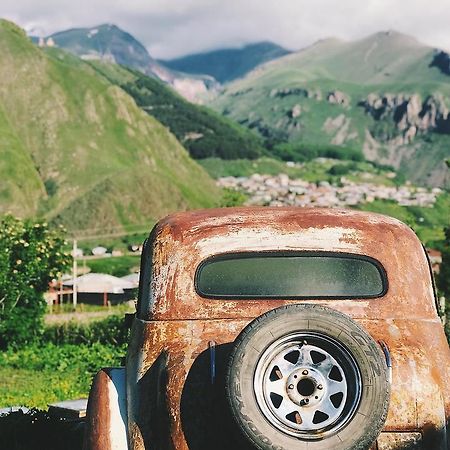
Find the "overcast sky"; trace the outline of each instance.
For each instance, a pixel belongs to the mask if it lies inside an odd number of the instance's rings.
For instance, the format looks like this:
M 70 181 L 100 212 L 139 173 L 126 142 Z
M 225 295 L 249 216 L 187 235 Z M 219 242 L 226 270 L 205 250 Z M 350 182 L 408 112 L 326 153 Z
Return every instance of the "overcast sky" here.
M 232 47 L 263 40 L 270 40 L 291 49 L 297 49 L 307 46 L 319 39 L 333 36 L 348 40 L 359 38 L 378 31 L 392 29 L 412 35 L 421 41 L 432 46 L 450 50 L 450 0 L 221 0 L 0 0 L 0 16 L 14 21 L 35 34 L 47 34 L 73 27 L 89 27 L 104 23 L 114 23 L 134 35 L 146 46 L 153 57 L 169 58 L 200 51 L 223 47 Z

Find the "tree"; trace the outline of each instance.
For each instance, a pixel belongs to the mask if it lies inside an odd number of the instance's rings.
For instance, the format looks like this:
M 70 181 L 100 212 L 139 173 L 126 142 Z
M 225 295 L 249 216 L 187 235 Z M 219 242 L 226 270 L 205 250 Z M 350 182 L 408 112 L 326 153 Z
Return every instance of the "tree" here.
M 437 277 L 437 285 L 440 292 L 439 293 L 444 295 L 445 299 L 445 328 L 447 339 L 450 345 L 450 226 L 445 229 L 445 237 L 444 246 L 442 252 L 442 261 L 439 273 Z
M 445 229 L 445 238 L 444 245 L 442 253 L 442 261 L 439 274 L 437 278 L 437 282 L 439 290 L 443 293 L 447 300 L 450 300 L 450 226 Z
M 22 345 L 32 341 L 43 331 L 43 320 L 46 304 L 42 294 L 48 290 L 49 282 L 70 266 L 71 256 L 64 248 L 67 244 L 64 239 L 64 229 L 50 230 L 46 223 L 19 219 L 7 214 L 0 222 L 0 347 L 4 348 L 10 345 Z

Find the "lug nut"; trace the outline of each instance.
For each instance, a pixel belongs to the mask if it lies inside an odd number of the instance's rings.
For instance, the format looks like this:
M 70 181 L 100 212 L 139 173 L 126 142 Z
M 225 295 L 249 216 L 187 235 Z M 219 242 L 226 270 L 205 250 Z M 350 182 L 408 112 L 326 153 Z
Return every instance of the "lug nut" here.
M 320 383 L 317 387 L 317 389 L 322 390 L 323 388 L 323 387 Z
M 291 383 L 288 387 L 288 389 L 292 390 L 293 388 L 294 390 L 294 385 L 292 384 Z
M 300 402 L 300 406 L 305 406 L 305 405 L 309 404 L 309 400 L 307 397 L 306 399 L 302 399 Z
M 303 370 L 302 374 L 305 375 L 309 374 L 308 373 L 308 371 L 307 370 Z

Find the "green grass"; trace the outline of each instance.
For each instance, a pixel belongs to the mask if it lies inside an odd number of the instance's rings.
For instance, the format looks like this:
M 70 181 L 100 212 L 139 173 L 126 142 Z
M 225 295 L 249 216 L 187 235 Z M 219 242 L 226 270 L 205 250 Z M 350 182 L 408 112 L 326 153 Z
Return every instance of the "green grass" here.
M 119 365 L 121 357 L 125 355 L 125 346 L 118 347 L 99 344 L 85 345 L 84 344 L 56 346 L 52 343 L 36 346 L 31 346 L 21 350 L 9 350 L 0 354 L 0 406 L 6 406 L 21 405 L 46 409 L 48 403 L 64 400 L 87 397 L 93 377 L 101 367 Z
M 115 65 L 94 61 L 90 63 L 93 68 L 113 83 L 121 87 L 131 96 L 142 109 L 168 127 L 194 158 L 198 159 L 213 156 L 229 159 L 241 157 L 254 158 L 263 153 L 262 140 L 245 128 L 222 116 L 207 107 L 192 104 L 184 99 L 158 80 L 146 76 L 139 72 Z
M 125 256 L 111 257 L 96 259 L 79 260 L 79 265 L 82 266 L 85 262 L 92 272 L 108 274 L 121 277 L 136 271 L 139 270 L 140 262 L 140 255 L 127 255 Z
M 358 209 L 385 214 L 394 217 L 411 226 L 418 236 L 421 241 L 427 246 L 438 249 L 443 245 L 444 239 L 444 227 L 449 227 L 450 193 L 444 193 L 438 197 L 434 206 L 430 208 L 426 207 L 412 206 L 401 206 L 391 201 L 379 200 L 358 206 Z
M 100 312 L 105 312 L 105 306 L 101 305 L 78 303 L 75 310 L 72 303 L 64 303 L 62 304 L 49 306 L 47 309 L 47 313 L 53 315 L 77 313 L 87 313 L 85 314 Z M 107 311 L 108 315 L 122 315 L 129 312 L 133 312 L 132 308 L 126 303 L 118 303 L 120 304 L 108 306 Z
M 286 163 L 272 158 L 265 157 L 254 160 L 243 159 L 229 160 L 223 160 L 219 158 L 208 158 L 200 160 L 199 163 L 213 178 L 217 179 L 221 177 L 232 176 L 244 176 L 248 177 L 255 173 L 274 175 L 281 173 L 286 173 L 292 176 L 300 176 L 301 170 L 297 168 L 289 168 Z
M 301 178 L 307 181 L 316 182 L 327 180 L 334 182 L 339 180 L 340 176 L 332 176 L 329 172 L 333 166 L 345 166 L 351 164 L 352 169 L 345 176 L 348 180 L 362 182 L 361 173 L 369 173 L 371 178 L 365 181 L 375 184 L 380 184 L 391 186 L 395 184 L 394 180 L 387 177 L 388 170 L 378 168 L 372 164 L 367 162 L 351 162 L 331 159 L 319 160 L 315 159 L 304 163 L 297 164 L 291 167 L 284 162 L 277 159 L 265 157 L 254 160 L 241 159 L 233 160 L 222 160 L 218 158 L 207 158 L 199 162 L 210 175 L 213 178 L 217 179 L 221 177 L 231 176 L 238 177 L 248 177 L 255 173 L 267 175 L 277 175 L 281 173 L 286 173 L 291 178 Z

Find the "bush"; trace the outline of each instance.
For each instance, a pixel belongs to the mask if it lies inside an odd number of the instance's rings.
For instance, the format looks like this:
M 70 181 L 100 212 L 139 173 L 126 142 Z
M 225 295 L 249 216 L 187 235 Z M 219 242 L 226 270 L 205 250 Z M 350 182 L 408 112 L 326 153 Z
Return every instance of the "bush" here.
M 298 143 L 290 143 L 285 142 L 274 146 L 271 150 L 271 153 L 276 157 L 285 161 L 304 162 L 320 157 L 330 158 L 339 160 L 362 161 L 364 160 L 363 153 L 359 150 L 347 147 L 343 147 L 334 145 L 321 145 Z
M 224 188 L 220 204 L 221 207 L 230 207 L 239 206 L 243 205 L 247 198 L 245 194 L 240 191 L 234 189 L 228 188 Z
M 125 325 L 124 317 L 113 315 L 103 320 L 94 322 L 87 324 L 83 324 L 72 321 L 57 325 L 47 326 L 42 336 L 42 342 L 56 345 L 69 344 L 92 344 L 96 343 L 110 345 L 127 345 L 129 338 L 129 331 Z
M 328 171 L 329 174 L 335 176 L 340 176 L 345 175 L 352 171 L 357 169 L 357 167 L 356 163 L 352 163 L 348 164 L 337 164 L 332 166 Z
M 51 343 L 41 344 L 32 344 L 21 349 L 9 349 L 3 352 L 0 356 L 0 367 L 7 367 L 17 369 L 27 368 L 27 370 L 42 371 L 48 370 L 62 373 L 68 370 L 78 371 L 81 376 L 90 382 L 91 378 L 101 367 L 115 365 L 120 365 L 120 359 L 126 354 L 126 345 L 120 345 L 114 346 L 97 343 L 80 345 L 71 344 L 57 345 Z
M 9 345 L 19 346 L 35 341 L 42 331 L 43 327 L 43 317 L 47 307 L 42 294 L 48 289 L 49 282 L 70 265 L 71 257 L 63 248 L 67 244 L 64 240 L 62 230 L 51 231 L 45 223 L 34 222 L 29 220 L 23 221 L 9 215 L 0 220 L 0 348 L 5 348 Z

